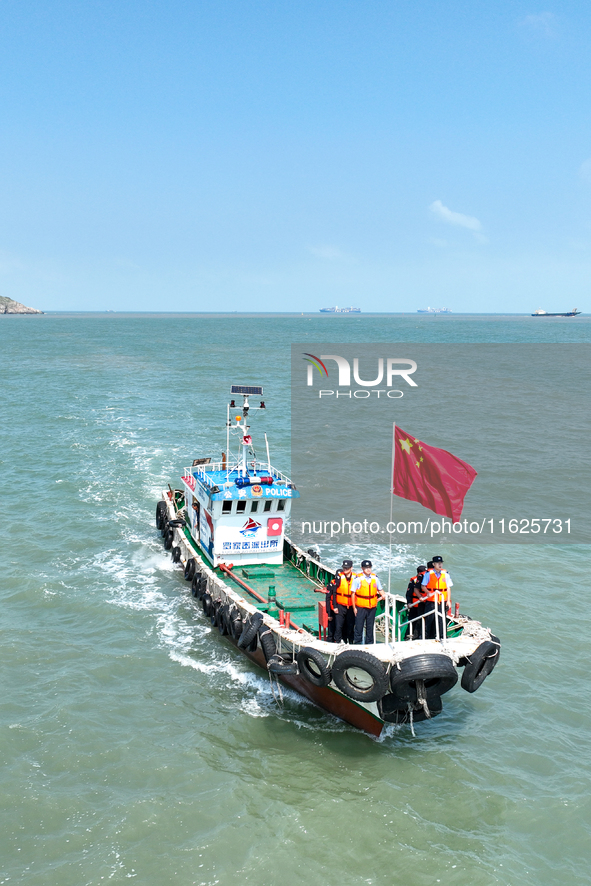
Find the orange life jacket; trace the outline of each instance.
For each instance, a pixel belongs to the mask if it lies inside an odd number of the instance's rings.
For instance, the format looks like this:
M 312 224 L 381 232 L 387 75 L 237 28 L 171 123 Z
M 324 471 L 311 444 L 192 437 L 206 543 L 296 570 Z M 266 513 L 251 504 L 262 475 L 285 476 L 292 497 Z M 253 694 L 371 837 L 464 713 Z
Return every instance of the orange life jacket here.
M 358 577 L 360 580 L 360 588 L 355 593 L 355 603 L 357 607 L 366 608 L 373 608 L 377 607 L 378 597 L 378 593 L 376 580 L 376 576 L 372 574 L 368 577 L 363 573 Z
M 422 592 L 416 585 L 413 589 L 411 608 L 416 607 L 421 602 L 420 597 Z M 414 583 L 422 581 L 422 575 L 420 578 L 418 574 L 412 577 L 409 582 L 413 582 Z
M 443 569 L 438 576 L 435 570 L 429 570 L 429 581 L 427 585 L 423 586 L 423 590 L 427 595 L 427 601 L 440 603 L 439 602 L 443 601 L 447 602 L 449 595 L 446 579 L 446 573 Z
M 356 576 L 352 571 L 350 578 L 348 578 L 341 572 L 339 585 L 336 590 L 336 603 L 348 607 L 352 606 L 351 595 L 351 591 L 352 583 Z

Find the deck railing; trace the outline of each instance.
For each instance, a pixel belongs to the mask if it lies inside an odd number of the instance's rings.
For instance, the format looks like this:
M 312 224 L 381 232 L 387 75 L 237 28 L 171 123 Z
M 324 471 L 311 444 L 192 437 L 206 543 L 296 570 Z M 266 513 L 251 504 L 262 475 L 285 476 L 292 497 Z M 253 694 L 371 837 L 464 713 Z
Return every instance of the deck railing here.
M 407 638 L 407 633 L 411 631 L 414 639 L 426 639 L 426 630 L 425 623 L 427 618 L 434 617 L 435 625 L 435 640 L 445 639 L 447 635 L 447 613 L 445 600 L 436 604 L 435 610 L 409 619 L 407 610 L 397 609 L 396 602 L 402 599 L 386 591 L 385 596 L 385 612 L 377 618 L 375 622 L 384 621 L 384 642 L 387 644 L 400 641 Z
M 230 476 L 232 474 L 240 475 L 240 471 L 238 467 L 230 467 L 225 463 L 221 461 L 217 462 L 212 462 L 206 465 L 191 466 L 184 468 L 184 476 L 196 475 L 207 481 L 207 473 L 216 472 L 222 472 L 226 473 L 226 481 L 231 483 Z M 277 469 L 272 466 L 269 470 L 268 462 L 256 461 L 249 461 L 247 466 L 249 471 L 253 469 L 262 476 L 272 476 L 274 479 L 287 484 L 291 483 L 289 477 Z

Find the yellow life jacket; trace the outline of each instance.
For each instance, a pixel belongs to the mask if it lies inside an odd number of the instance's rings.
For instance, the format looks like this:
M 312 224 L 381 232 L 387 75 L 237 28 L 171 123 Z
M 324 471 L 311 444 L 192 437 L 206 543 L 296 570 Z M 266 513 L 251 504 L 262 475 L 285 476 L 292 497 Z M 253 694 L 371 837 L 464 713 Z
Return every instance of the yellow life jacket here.
M 343 574 L 340 575 L 340 581 L 336 591 L 336 603 L 348 607 L 352 606 L 351 595 L 351 589 L 353 580 L 356 578 L 356 574 L 352 572 L 350 578 L 348 578 Z
M 435 570 L 429 570 L 429 581 L 427 585 L 423 586 L 423 590 L 427 595 L 427 601 L 440 603 L 439 602 L 443 601 L 447 602 L 449 596 L 446 579 L 446 573 L 443 569 L 438 576 Z
M 376 580 L 376 576 L 372 574 L 368 577 L 363 573 L 358 577 L 360 580 L 360 588 L 355 591 L 355 602 L 357 607 L 366 608 L 373 608 L 377 607 L 378 597 L 378 593 Z

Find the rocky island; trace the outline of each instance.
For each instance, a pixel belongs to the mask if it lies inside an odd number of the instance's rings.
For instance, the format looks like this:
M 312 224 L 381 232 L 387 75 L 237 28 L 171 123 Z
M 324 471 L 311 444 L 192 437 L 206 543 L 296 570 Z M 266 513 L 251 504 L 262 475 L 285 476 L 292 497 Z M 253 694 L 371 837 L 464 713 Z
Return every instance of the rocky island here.
M 43 311 L 28 307 L 7 297 L 0 296 L 0 314 L 43 314 Z

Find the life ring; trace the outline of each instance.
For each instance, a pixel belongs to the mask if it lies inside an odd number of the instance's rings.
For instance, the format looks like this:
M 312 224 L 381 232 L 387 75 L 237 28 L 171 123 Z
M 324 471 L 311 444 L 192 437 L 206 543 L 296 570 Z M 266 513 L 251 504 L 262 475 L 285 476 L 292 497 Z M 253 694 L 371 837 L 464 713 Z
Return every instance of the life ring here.
M 300 673 L 307 681 L 318 687 L 324 687 L 328 686 L 332 679 L 332 672 L 324 656 L 319 651 L 312 647 L 304 647 L 297 653 L 297 661 Z
M 238 642 L 238 646 L 246 649 L 257 636 L 260 625 L 263 619 L 263 614 L 257 611 L 247 618 Z
M 291 654 L 287 656 L 276 654 L 271 656 L 267 662 L 267 668 L 269 672 L 278 675 L 298 675 L 298 666 L 297 661 L 292 658 Z
M 412 722 L 418 722 L 435 717 L 442 712 L 443 707 L 441 696 L 435 696 L 427 702 L 429 714 L 429 717 L 422 706 L 415 708 L 412 704 L 401 705 L 400 699 L 396 696 L 391 694 L 387 694 L 378 701 L 378 709 L 380 716 L 385 722 L 394 723 L 400 725 L 411 722 L 411 710 L 412 712 Z
M 206 592 L 203 595 L 201 599 L 201 603 L 204 614 L 206 617 L 210 617 L 212 606 L 212 598 L 210 594 Z
M 500 641 L 496 637 L 480 644 L 473 654 L 467 657 L 467 663 L 462 674 L 461 685 L 467 692 L 472 693 L 478 689 L 497 664 L 500 656 Z
M 174 532 L 172 529 L 168 529 L 165 536 L 164 541 L 164 546 L 166 550 L 170 550 L 172 548 L 174 540 Z
M 174 546 L 171 551 L 172 559 L 172 563 L 178 564 L 181 560 L 181 550 L 180 546 Z
M 355 701 L 370 702 L 376 701 L 388 691 L 388 677 L 384 665 L 374 656 L 362 650 L 346 650 L 336 656 L 332 669 L 332 678 L 340 690 Z
M 424 697 L 430 707 L 432 701 L 444 694 L 454 686 L 458 679 L 458 673 L 452 661 L 448 656 L 441 654 L 420 654 L 400 661 L 400 666 L 394 665 L 391 670 L 390 677 L 390 686 L 392 694 L 401 702 L 401 707 L 408 703 L 417 704 L 419 696 Z M 422 686 L 417 686 L 417 681 L 422 682 Z
M 276 642 L 272 631 L 265 625 L 262 623 L 258 632 L 259 638 L 266 662 L 268 662 L 277 652 Z
M 184 575 L 185 580 L 192 582 L 194 576 L 196 571 L 196 562 L 195 558 L 189 558 L 185 564 Z

